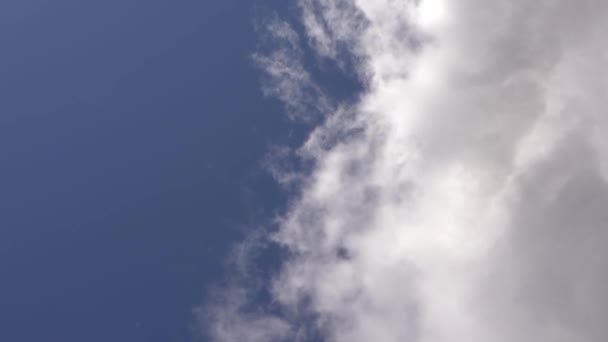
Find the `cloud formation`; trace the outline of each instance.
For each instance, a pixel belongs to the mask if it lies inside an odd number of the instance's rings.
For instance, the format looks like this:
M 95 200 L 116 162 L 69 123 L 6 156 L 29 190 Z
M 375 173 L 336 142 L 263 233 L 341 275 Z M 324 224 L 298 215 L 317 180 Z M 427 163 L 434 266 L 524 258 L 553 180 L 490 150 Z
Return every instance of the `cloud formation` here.
M 356 102 L 331 106 L 302 64 L 278 54 L 257 59 L 267 72 L 274 94 L 301 116 L 313 107 L 325 111 L 326 119 L 299 150 L 299 155 L 314 161 L 315 169 L 307 176 L 272 240 L 291 253 L 268 288 L 274 310 L 245 310 L 245 295 L 212 311 L 209 328 L 217 341 L 311 341 L 313 333 L 327 341 L 445 342 L 460 341 L 527 342 L 608 341 L 608 295 L 604 289 L 608 279 L 608 185 L 608 119 L 604 105 L 608 83 L 604 68 L 608 59 L 608 2 L 597 0 L 419 0 L 299 0 L 306 37 L 299 37 L 286 23 L 270 25 L 274 36 L 289 43 L 282 52 L 299 53 L 301 44 L 307 44 L 321 57 L 341 65 L 352 65 L 366 89 Z M 232 323 L 230 330 L 221 330 L 219 321 Z

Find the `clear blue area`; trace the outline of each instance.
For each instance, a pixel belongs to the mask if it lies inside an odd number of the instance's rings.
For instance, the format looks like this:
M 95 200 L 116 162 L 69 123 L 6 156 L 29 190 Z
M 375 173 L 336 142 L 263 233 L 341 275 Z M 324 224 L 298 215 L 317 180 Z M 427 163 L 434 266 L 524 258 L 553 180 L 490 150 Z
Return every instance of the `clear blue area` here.
M 259 161 L 270 142 L 286 140 L 285 120 L 278 104 L 261 97 L 258 75 L 248 59 L 256 45 L 252 22 L 257 8 L 278 8 L 280 2 L 231 0 L 213 1 L 108 0 L 100 1 L 62 0 L 3 0 L 0 7 L 0 341 L 104 341 L 192 341 L 193 308 L 202 302 L 206 287 L 219 279 L 228 245 L 240 237 L 246 224 L 259 219 L 279 203 L 279 193 L 270 179 L 259 170 Z
M 258 74 L 249 57 L 256 48 L 253 18 L 270 13 L 293 13 L 284 0 L 93 0 L 4 0 L 0 2 L 0 341 L 116 342 L 157 341 L 191 341 L 197 334 L 192 309 L 203 302 L 206 288 L 221 281 L 224 260 L 231 244 L 241 238 L 246 230 L 285 205 L 285 196 L 260 168 L 260 161 L 272 143 L 297 145 L 307 130 L 287 120 L 278 103 L 261 96 Z M 330 82 L 345 82 L 342 90 L 353 85 L 337 78 Z

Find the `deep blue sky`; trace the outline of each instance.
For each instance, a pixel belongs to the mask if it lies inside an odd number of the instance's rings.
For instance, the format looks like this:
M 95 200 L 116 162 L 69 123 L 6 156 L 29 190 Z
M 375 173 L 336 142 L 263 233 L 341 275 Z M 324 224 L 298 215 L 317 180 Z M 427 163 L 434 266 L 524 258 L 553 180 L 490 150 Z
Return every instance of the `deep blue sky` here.
M 125 341 L 191 341 L 192 308 L 202 303 L 207 286 L 221 279 L 222 261 L 231 243 L 242 237 L 244 227 L 265 218 L 284 202 L 272 181 L 258 166 L 269 144 L 286 142 L 294 125 L 287 121 L 279 104 L 260 95 L 259 74 L 252 66 L 249 57 L 257 45 L 252 23 L 257 12 L 285 11 L 287 1 L 239 0 L 94 0 L 2 0 L 0 8 L 0 341 L 120 342 Z

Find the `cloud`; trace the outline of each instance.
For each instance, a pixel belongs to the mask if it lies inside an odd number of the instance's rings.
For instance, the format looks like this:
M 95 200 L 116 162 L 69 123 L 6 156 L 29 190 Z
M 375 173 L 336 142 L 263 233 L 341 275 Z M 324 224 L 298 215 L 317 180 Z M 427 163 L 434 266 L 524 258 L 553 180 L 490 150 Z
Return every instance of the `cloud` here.
M 271 239 L 291 253 L 268 288 L 273 304 L 281 308 L 278 313 L 234 313 L 231 329 L 242 334 L 244 342 L 263 322 L 264 330 L 277 332 L 277 336 L 264 336 L 265 340 L 306 340 L 314 331 L 328 341 L 385 341 L 440 342 L 463 341 L 598 342 L 608 340 L 608 296 L 603 286 L 608 280 L 608 252 L 607 119 L 604 113 L 608 78 L 604 74 L 608 51 L 603 39 L 608 33 L 608 3 L 597 0 L 494 0 L 432 0 L 410 1 L 378 0 L 300 0 L 300 6 L 308 43 L 321 57 L 339 60 L 348 52 L 366 89 L 356 102 L 330 106 L 301 64 L 289 64 L 281 53 L 257 58 L 276 84 L 272 93 L 296 111 L 313 106 L 326 115 L 325 123 L 316 128 L 297 153 L 314 161 L 315 168 L 307 177 Z M 302 40 L 291 33 L 274 35 L 289 42 L 287 51 L 297 53 Z M 298 87 L 314 89 L 315 96 L 302 99 Z M 239 324 L 244 316 L 256 324 Z M 245 297 L 234 307 L 244 307 Z M 291 32 L 284 25 L 279 32 Z
M 321 89 L 312 79 L 311 74 L 303 67 L 303 53 L 300 47 L 300 37 L 288 23 L 277 18 L 273 18 L 265 23 L 259 31 L 262 38 L 261 50 L 253 55 L 253 60 L 257 67 L 264 70 L 262 88 L 264 95 L 277 98 L 283 103 L 287 113 L 291 118 L 310 121 L 324 113 L 332 111 L 332 105 Z

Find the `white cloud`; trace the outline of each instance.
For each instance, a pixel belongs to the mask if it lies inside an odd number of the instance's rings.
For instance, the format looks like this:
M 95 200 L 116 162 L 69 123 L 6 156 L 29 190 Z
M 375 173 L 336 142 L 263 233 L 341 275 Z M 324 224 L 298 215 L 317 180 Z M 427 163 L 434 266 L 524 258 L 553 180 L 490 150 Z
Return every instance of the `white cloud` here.
M 265 41 L 266 45 L 270 45 L 270 52 L 262 51 L 253 55 L 253 61 L 260 69 L 264 70 L 264 78 L 262 84 L 264 95 L 278 98 L 283 103 L 288 114 L 291 118 L 308 120 L 323 113 L 331 111 L 332 107 L 329 101 L 320 88 L 311 78 L 310 73 L 302 66 L 302 52 L 299 45 L 300 38 L 289 24 L 274 17 L 262 27 L 261 34 Z
M 293 252 L 271 288 L 274 299 L 285 311 L 279 325 L 281 337 L 296 341 L 302 332 L 299 317 L 314 313 L 317 327 L 328 341 L 401 341 L 432 342 L 477 341 L 511 342 L 608 341 L 608 296 L 603 286 L 608 280 L 608 188 L 606 184 L 608 153 L 608 120 L 604 112 L 608 79 L 604 71 L 608 56 L 608 2 L 597 0 L 452 0 L 397 1 L 393 0 L 300 0 L 304 21 L 310 43 L 321 56 L 339 59 L 336 46 L 341 46 L 358 58 L 357 71 L 367 87 L 359 102 L 335 108 L 322 104 L 328 122 L 315 130 L 299 153 L 316 161 L 316 165 L 273 239 Z M 305 107 L 294 88 L 313 84 L 302 65 L 288 64 L 281 54 L 258 59 L 269 74 L 287 84 L 277 83 L 275 95 L 294 108 Z M 271 320 L 263 328 L 272 332 L 276 318 L 259 314 L 254 320 Z M 244 334 L 251 329 L 250 324 L 234 324 L 231 328 Z M 297 50 L 298 40 L 289 38 L 291 51 Z M 341 139 L 347 131 L 358 132 Z

